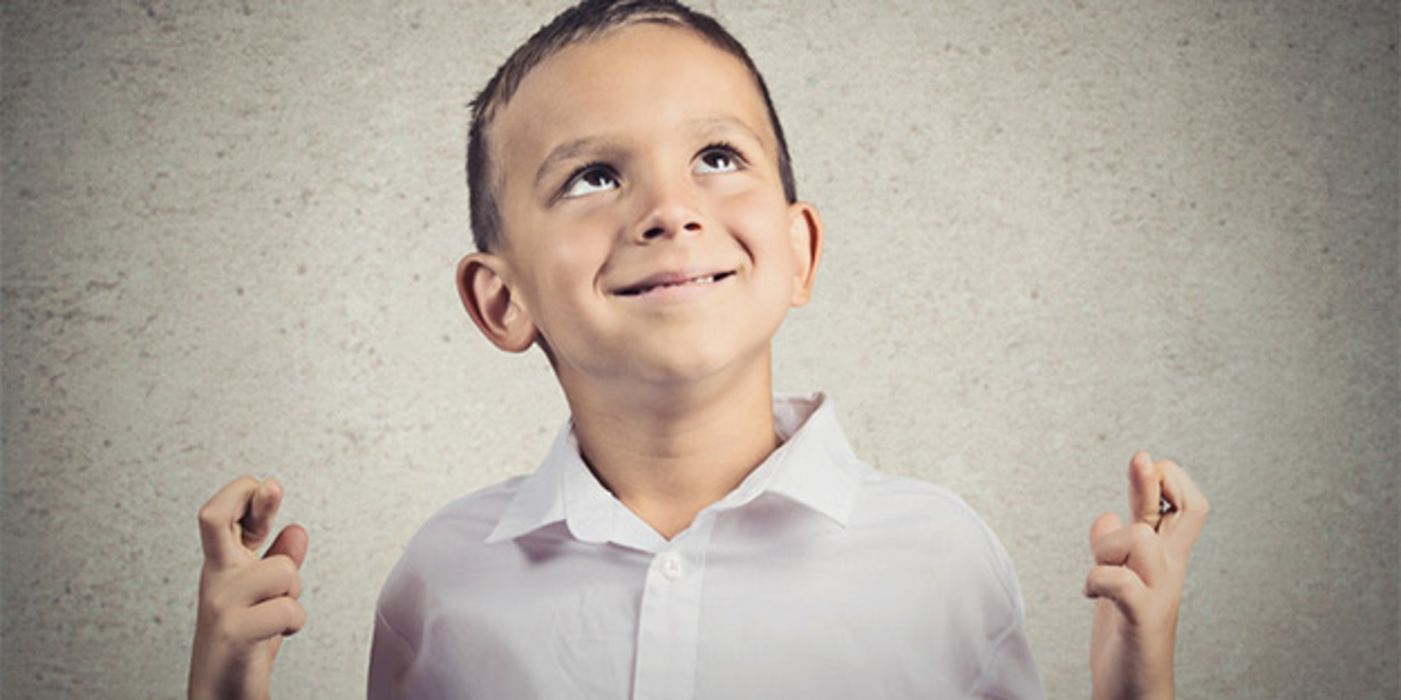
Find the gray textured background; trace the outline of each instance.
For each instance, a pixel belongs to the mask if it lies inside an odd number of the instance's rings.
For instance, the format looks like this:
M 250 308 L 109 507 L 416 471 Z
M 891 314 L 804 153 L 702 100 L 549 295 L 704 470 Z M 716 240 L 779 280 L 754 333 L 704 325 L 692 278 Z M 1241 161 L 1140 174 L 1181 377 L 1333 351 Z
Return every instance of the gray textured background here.
M 1135 448 L 1180 461 L 1213 500 L 1214 515 L 1192 562 L 1178 643 L 1183 698 L 1390 697 L 1401 695 L 1398 655 L 1398 335 L 1398 11 L 1396 2 L 910 2 L 704 3 L 746 43 L 768 79 L 791 141 L 801 192 L 824 212 L 829 238 L 814 303 L 792 315 L 775 343 L 779 389 L 830 391 L 858 451 L 881 470 L 923 476 L 959 491 L 999 533 L 1015 560 L 1027 600 L 1030 634 L 1051 697 L 1085 697 L 1090 605 L 1080 597 L 1090 521 L 1104 509 L 1124 510 L 1124 467 Z M 282 697 L 354 697 L 362 693 L 374 597 L 401 547 L 426 516 L 452 498 L 536 466 L 565 410 L 542 355 L 502 355 L 481 339 L 457 304 L 451 272 L 470 244 L 462 162 L 467 101 L 511 49 L 562 6 L 557 2 L 304 4 L 29 1 L 3 5 L 3 647 L 0 683 L 6 698 L 177 697 L 183 693 L 200 559 L 195 512 L 213 491 L 241 472 L 278 476 L 287 487 L 286 515 L 308 527 L 313 545 L 303 573 L 309 626 L 283 648 L 273 688 Z

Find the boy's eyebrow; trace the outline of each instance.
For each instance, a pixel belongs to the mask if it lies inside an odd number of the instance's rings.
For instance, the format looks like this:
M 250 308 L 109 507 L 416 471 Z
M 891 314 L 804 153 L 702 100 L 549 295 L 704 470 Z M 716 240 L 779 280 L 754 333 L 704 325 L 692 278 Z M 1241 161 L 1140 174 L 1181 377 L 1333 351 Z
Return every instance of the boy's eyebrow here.
M 574 158 L 583 153 L 600 150 L 613 145 L 613 140 L 597 136 L 587 136 L 565 142 L 552 149 L 538 168 L 535 180 L 536 189 L 540 186 L 545 176 L 557 163 Z M 721 116 L 692 119 L 686 122 L 686 127 L 693 132 L 704 133 L 734 128 L 744 132 L 762 146 L 767 144 L 749 125 L 734 117 Z
M 722 130 L 729 128 L 736 128 L 744 132 L 762 146 L 766 145 L 764 139 L 746 123 L 734 117 L 724 116 L 720 117 L 710 117 L 691 120 L 686 124 L 695 132 L 710 132 Z
M 553 168 L 556 163 L 574 158 L 583 153 L 600 149 L 611 142 L 607 139 L 594 136 L 590 136 L 571 140 L 557 146 L 551 150 L 538 169 L 535 179 L 535 187 L 539 187 L 546 174 Z

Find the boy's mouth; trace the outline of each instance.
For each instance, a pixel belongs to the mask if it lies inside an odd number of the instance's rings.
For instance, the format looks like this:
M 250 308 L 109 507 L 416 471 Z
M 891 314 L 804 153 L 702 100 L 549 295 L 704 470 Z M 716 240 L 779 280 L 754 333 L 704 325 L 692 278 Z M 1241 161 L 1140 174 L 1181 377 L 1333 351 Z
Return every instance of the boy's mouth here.
M 735 274 L 731 271 L 709 272 L 698 274 L 676 273 L 660 273 L 649 277 L 639 282 L 614 291 L 614 294 L 622 296 L 637 296 L 645 294 L 656 289 L 692 285 L 712 284 Z

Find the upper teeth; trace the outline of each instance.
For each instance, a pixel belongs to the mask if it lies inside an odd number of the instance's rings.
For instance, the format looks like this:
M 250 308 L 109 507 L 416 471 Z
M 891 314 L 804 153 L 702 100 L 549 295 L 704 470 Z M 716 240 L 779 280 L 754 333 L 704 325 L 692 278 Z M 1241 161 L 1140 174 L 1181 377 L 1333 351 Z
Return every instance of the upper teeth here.
M 644 294 L 658 288 L 684 285 L 689 284 L 708 284 L 716 282 L 718 279 L 728 274 L 728 272 L 707 274 L 674 282 L 662 282 L 651 284 L 644 284 L 620 291 L 619 294 L 630 295 L 637 295 Z
M 692 283 L 711 283 L 715 281 L 715 274 L 692 278 L 677 282 L 665 282 L 645 288 L 640 291 L 646 291 L 653 288 L 665 286 L 675 286 Z

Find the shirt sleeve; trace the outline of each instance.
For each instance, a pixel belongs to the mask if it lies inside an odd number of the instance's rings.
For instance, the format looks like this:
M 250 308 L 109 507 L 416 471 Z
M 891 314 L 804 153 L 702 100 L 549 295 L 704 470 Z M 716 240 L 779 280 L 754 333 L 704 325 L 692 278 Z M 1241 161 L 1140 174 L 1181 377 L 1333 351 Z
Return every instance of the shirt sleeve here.
M 377 609 L 369 663 L 367 700 L 394 700 L 400 697 L 399 684 L 407 670 L 413 663 L 415 651 L 411 644 L 389 623 L 381 610 Z
M 1022 700 L 1027 699 L 1042 700 L 1045 696 L 1022 623 L 1020 619 L 1008 629 L 988 652 L 981 674 L 971 692 L 972 697 L 988 700 Z
M 1045 695 L 1025 628 L 1025 608 L 1020 586 L 1011 557 L 995 533 L 966 502 L 951 492 L 941 489 L 963 512 L 956 530 L 970 546 L 969 572 L 978 572 L 972 580 L 978 588 L 986 614 L 985 622 L 969 640 L 975 639 L 979 648 L 977 677 L 966 692 L 967 697 L 989 700 L 1044 700 Z
M 1044 700 L 1045 694 L 1025 629 L 1024 603 L 1014 566 L 1005 548 L 990 528 L 983 524 L 992 547 L 996 570 L 1003 583 L 1011 610 L 1010 623 L 985 653 L 983 665 L 979 678 L 971 690 L 972 697 L 988 700 Z
M 367 700 L 398 700 L 417 693 L 405 687 L 419 660 L 418 655 L 421 644 L 419 620 L 422 614 L 424 585 L 415 554 L 416 537 L 387 576 L 376 602 L 373 635 L 371 645 L 367 684 Z

